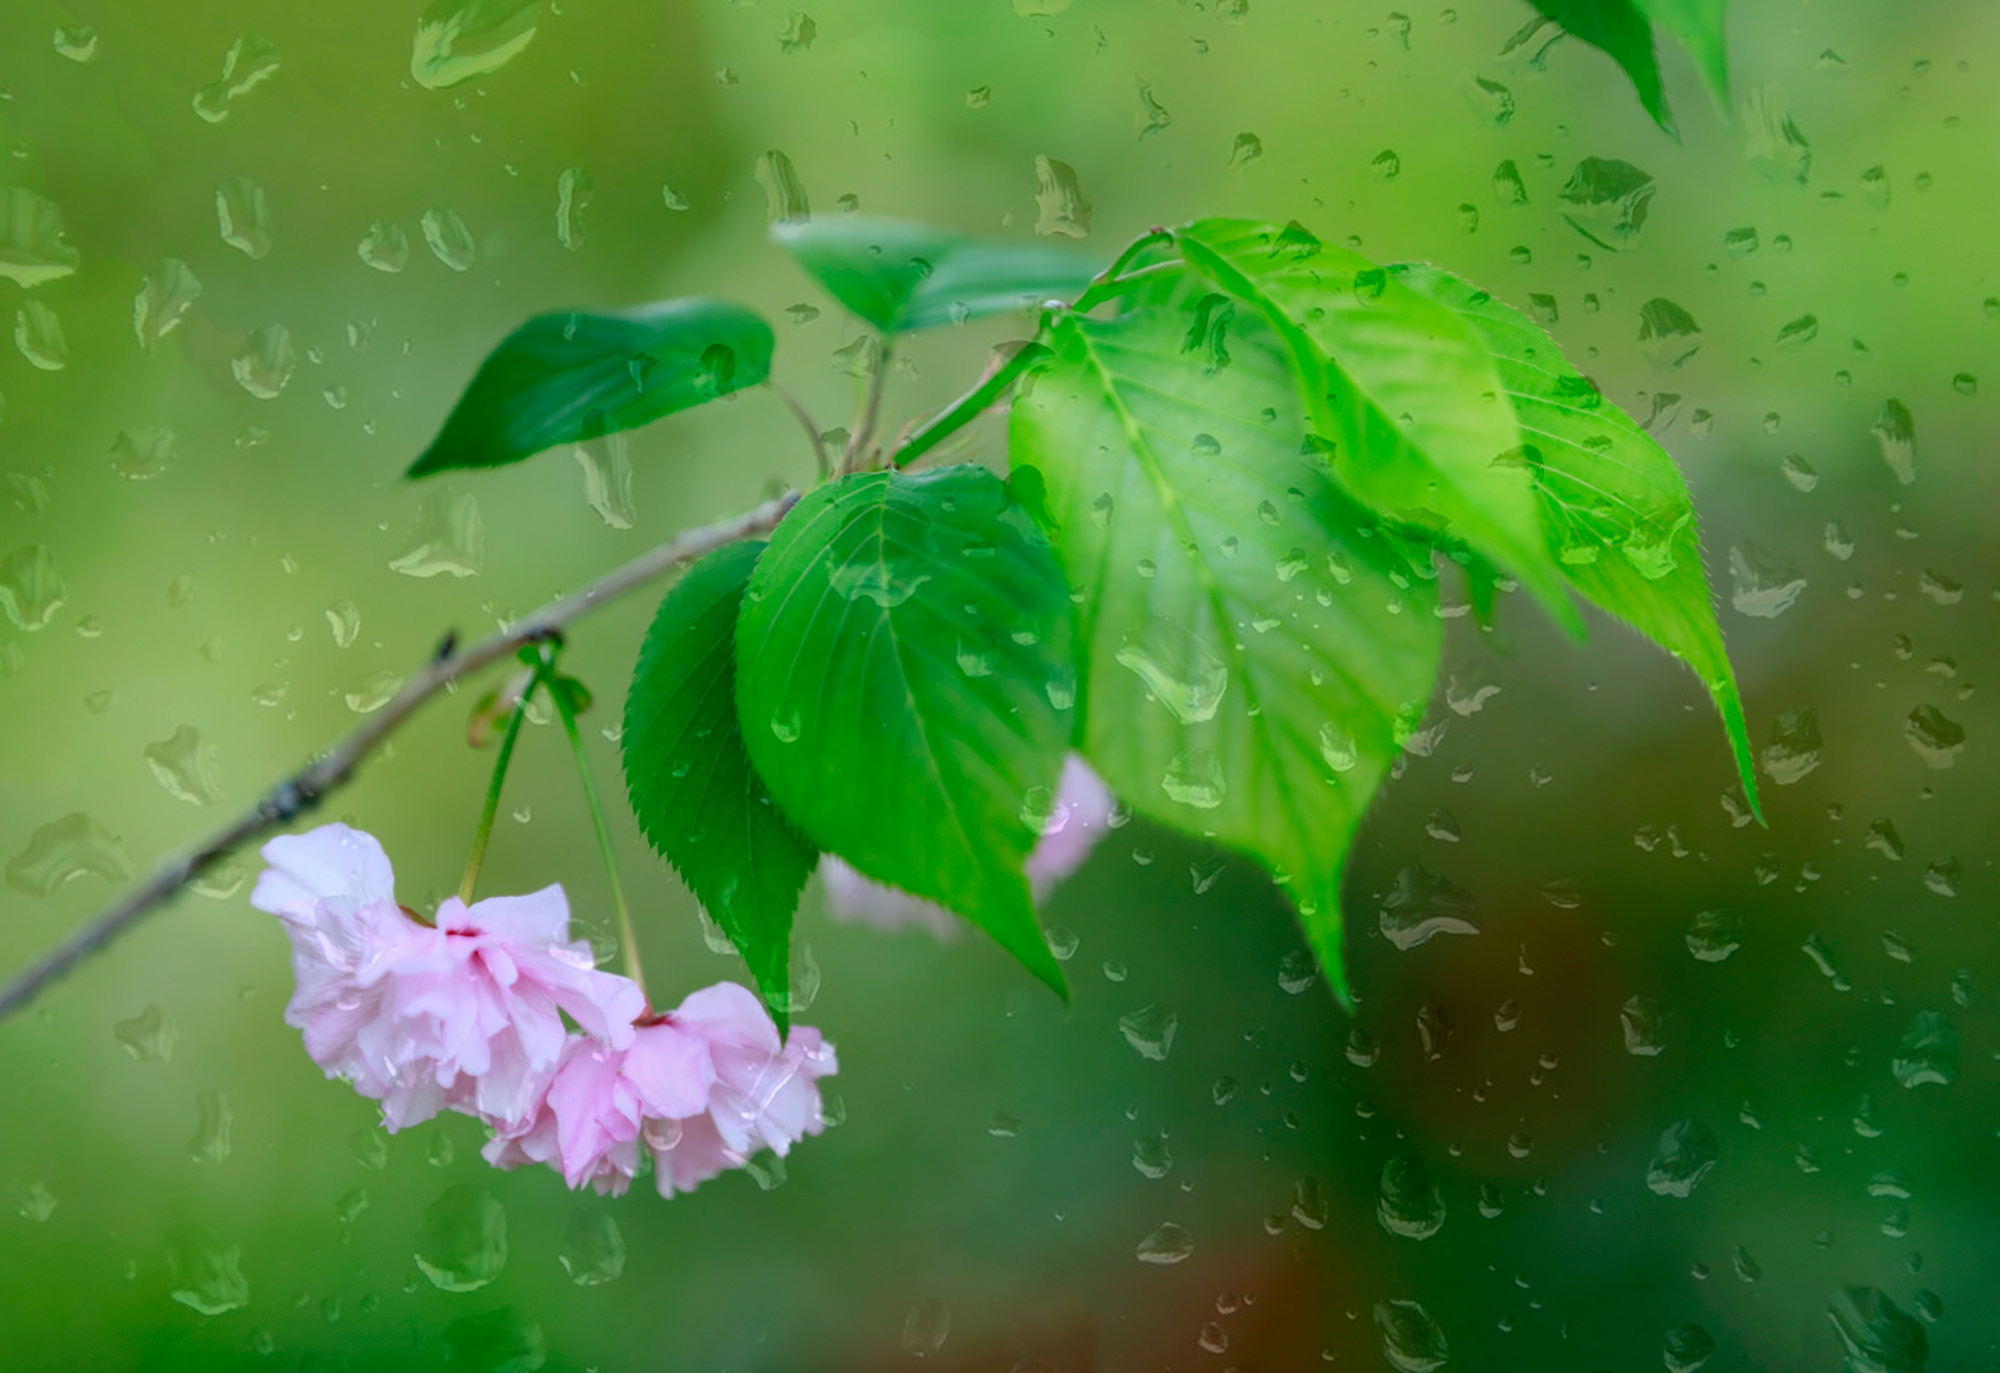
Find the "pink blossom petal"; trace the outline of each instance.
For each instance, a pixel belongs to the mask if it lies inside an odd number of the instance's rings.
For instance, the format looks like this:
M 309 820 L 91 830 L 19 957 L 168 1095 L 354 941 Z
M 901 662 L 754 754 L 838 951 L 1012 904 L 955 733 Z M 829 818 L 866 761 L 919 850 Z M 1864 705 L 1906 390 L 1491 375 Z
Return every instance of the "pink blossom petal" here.
M 698 1114 L 706 1108 L 716 1075 L 708 1045 L 703 1038 L 680 1025 L 665 1021 L 639 1029 L 625 1059 L 623 1071 L 634 1087 L 647 1116 L 676 1119 Z

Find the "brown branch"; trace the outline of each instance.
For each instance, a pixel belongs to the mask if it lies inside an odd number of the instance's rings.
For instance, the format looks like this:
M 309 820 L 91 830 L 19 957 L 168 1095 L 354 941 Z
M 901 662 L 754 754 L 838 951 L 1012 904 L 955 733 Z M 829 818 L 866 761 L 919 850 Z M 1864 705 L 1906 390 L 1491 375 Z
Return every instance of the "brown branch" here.
M 744 514 L 683 533 L 567 597 L 539 609 L 464 650 L 454 652 L 451 638 L 390 702 L 305 767 L 278 782 L 247 811 L 192 848 L 162 863 L 146 880 L 11 980 L 0 992 L 0 1021 L 30 1003 L 42 990 L 170 898 L 213 864 L 250 841 L 284 826 L 346 784 L 373 749 L 408 720 L 429 699 L 460 678 L 513 655 L 521 646 L 547 639 L 593 609 L 719 547 L 770 532 L 799 498 L 789 492 Z

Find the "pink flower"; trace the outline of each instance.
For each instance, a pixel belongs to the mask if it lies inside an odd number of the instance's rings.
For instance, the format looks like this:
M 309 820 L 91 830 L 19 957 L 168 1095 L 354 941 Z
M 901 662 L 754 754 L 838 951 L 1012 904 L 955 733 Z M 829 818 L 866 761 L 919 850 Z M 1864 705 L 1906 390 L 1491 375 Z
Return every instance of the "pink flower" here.
M 544 1161 L 558 1167 L 572 1189 L 591 1183 L 600 1193 L 622 1194 L 636 1174 L 642 1146 L 653 1156 L 658 1190 L 667 1197 L 743 1163 L 761 1147 L 785 1154 L 797 1139 L 824 1129 L 817 1079 L 836 1070 L 834 1055 L 815 1030 L 799 1027 L 782 1046 L 775 1025 L 755 996 L 740 986 L 726 982 L 692 994 L 678 1009 L 638 1029 L 630 1047 L 615 1051 L 574 1036 L 535 1116 L 490 1141 L 482 1152 L 489 1162 L 505 1169 Z
M 395 903 L 391 864 L 374 838 L 338 823 L 271 841 L 261 852 L 271 867 L 259 877 L 251 904 L 281 917 L 292 942 L 296 990 L 285 1020 L 303 1031 L 308 1054 L 331 1076 L 349 1080 L 363 1095 L 382 1101 L 385 1126 L 394 1131 L 429 1119 L 442 1109 L 456 1109 L 507 1129 L 530 1116 L 565 1047 L 564 1011 L 587 1033 L 618 1049 L 630 1043 L 645 997 L 629 979 L 596 971 L 588 944 L 569 939 L 567 903 L 559 886 L 526 896 L 493 898 L 468 906 L 454 897 L 442 903 L 435 926 L 423 925 Z
M 1078 754 L 1067 756 L 1056 794 L 1039 839 L 1024 865 L 1037 902 L 1044 901 L 1057 885 L 1079 869 L 1109 827 L 1113 799 L 1107 786 Z M 963 919 L 944 907 L 865 877 L 831 852 L 822 858 L 820 868 L 829 916 L 839 922 L 865 924 L 889 932 L 920 925 L 941 939 L 952 940 L 964 931 Z

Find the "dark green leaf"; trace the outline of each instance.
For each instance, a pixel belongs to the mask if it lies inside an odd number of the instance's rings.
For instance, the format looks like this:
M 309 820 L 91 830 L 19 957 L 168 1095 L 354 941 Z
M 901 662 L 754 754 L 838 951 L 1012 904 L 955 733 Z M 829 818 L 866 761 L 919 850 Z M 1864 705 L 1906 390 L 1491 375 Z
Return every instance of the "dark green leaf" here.
M 1564 358 L 1552 339 L 1526 317 L 1455 276 L 1425 265 L 1392 269 L 1403 283 L 1459 313 L 1480 333 L 1497 361 L 1504 392 L 1510 398 L 1523 434 L 1522 462 L 1535 478 L 1550 549 L 1569 582 L 1598 606 L 1631 624 L 1691 667 L 1709 688 L 1723 720 L 1751 808 L 1761 820 L 1751 750 L 1738 690 L 1706 582 L 1695 509 L 1681 473 L 1665 450 Z
M 1145 816 L 1252 854 L 1286 883 L 1333 986 L 1342 993 L 1340 882 L 1353 835 L 1398 749 L 1398 717 L 1421 711 L 1435 677 L 1442 626 L 1429 556 L 1416 566 L 1329 474 L 1330 462 L 1306 421 L 1287 346 L 1253 314 L 1240 316 L 1227 341 L 1228 365 L 1207 366 L 1183 346 L 1214 321 L 1200 291 L 1192 301 L 1148 305 L 1106 322 L 1065 313 L 1040 338 L 1055 356 L 1013 405 L 1011 453 L 1018 483 L 1037 473 L 1059 553 L 1078 592 L 1085 753 L 1116 791 Z
M 1221 290 L 1257 311 L 1279 334 L 1307 397 L 1317 439 L 1331 444 L 1333 472 L 1358 498 L 1383 515 L 1465 546 L 1513 572 L 1568 629 L 1580 633 L 1583 625 L 1540 536 L 1533 485 L 1524 472 L 1500 460 L 1520 445 L 1516 420 L 1501 397 L 1495 366 L 1475 332 L 1449 311 L 1405 288 L 1365 257 L 1319 240 L 1301 226 L 1206 219 L 1175 233 L 1189 264 Z M 1204 354 L 1204 368 L 1224 365 L 1227 332 L 1220 307 L 1212 305 L 1188 335 L 1187 348 Z
M 743 596 L 764 544 L 742 543 L 721 548 L 694 565 L 664 598 L 642 648 L 626 704 L 622 742 L 625 777 L 634 812 L 653 847 L 668 859 L 744 958 L 765 998 L 783 1026 L 788 998 L 789 940 L 796 903 L 819 854 L 785 817 L 749 761 L 736 711 L 735 631 Z
M 944 905 L 978 924 L 1060 994 L 1064 982 L 1035 919 L 1023 865 L 1049 809 L 1071 733 L 1072 623 L 1068 590 L 1053 552 L 998 478 L 979 466 L 955 466 L 918 474 L 860 473 L 817 488 L 784 519 L 751 580 L 738 628 L 738 706 L 751 759 L 780 804 L 806 835 L 871 878 Z
M 1630 78 L 1642 105 L 1662 129 L 1677 136 L 1664 91 L 1650 18 L 1633 0 L 1531 0 L 1537 10 L 1559 24 L 1569 34 L 1611 56 Z
M 1037 243 L 980 242 L 923 225 L 894 220 L 852 217 L 775 224 L 771 233 L 825 289 L 850 310 L 885 333 L 922 329 L 1016 309 L 1054 297 L 1070 299 L 1085 288 L 1097 268 L 1090 259 L 1070 251 Z
M 406 474 L 413 477 L 449 470 L 509 465 L 552 446 L 634 428 L 763 381 L 768 377 L 774 343 L 770 326 L 744 307 L 714 298 L 687 298 L 616 312 L 560 312 L 535 317 L 509 335 L 485 360 L 436 439 Z

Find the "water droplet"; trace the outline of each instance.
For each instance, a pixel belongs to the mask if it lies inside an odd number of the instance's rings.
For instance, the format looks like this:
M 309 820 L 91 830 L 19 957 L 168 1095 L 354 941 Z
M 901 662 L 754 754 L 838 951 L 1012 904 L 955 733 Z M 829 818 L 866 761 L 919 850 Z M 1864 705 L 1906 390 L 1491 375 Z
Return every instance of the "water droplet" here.
M 1155 1136 L 1143 1137 L 1134 1141 L 1132 1165 L 1144 1177 L 1155 1180 L 1165 1177 L 1173 1168 L 1173 1159 L 1165 1133 L 1161 1132 Z
M 346 1141 L 350 1155 L 360 1167 L 372 1171 L 380 1171 L 386 1168 L 388 1160 L 388 1143 L 386 1134 L 377 1127 L 365 1127 L 351 1134 Z
M 1959 1065 L 1961 1035 L 1942 1012 L 1924 1011 L 1916 1015 L 1898 1045 L 1891 1062 L 1892 1074 L 1905 1089 L 1929 1084 L 1949 1085 L 1955 1081 Z
M 0 187 L 0 274 L 27 289 L 72 275 L 78 268 L 81 254 L 67 242 L 63 217 L 57 205 L 22 187 Z
M 1752 89 L 1743 103 L 1741 113 L 1747 160 L 1762 174 L 1774 181 L 1793 181 L 1800 185 L 1807 184 L 1813 159 L 1810 143 L 1786 109 L 1775 85 Z
M 130 863 L 124 852 L 121 840 L 84 812 L 72 813 L 36 829 L 22 852 L 9 861 L 4 872 L 8 886 L 30 895 L 46 897 L 75 878 L 93 874 L 116 886 L 131 877 Z
M 113 1024 L 113 1035 L 135 1062 L 170 1062 L 178 1038 L 177 1032 L 160 1007 L 156 1004 L 147 1007 L 138 1015 Z
M 1329 1218 L 1329 1205 L 1322 1185 L 1316 1177 L 1304 1176 L 1296 1182 L 1291 1215 L 1293 1220 L 1310 1232 L 1324 1229 Z
M 1870 431 L 1876 439 L 1883 462 L 1903 485 L 1913 484 L 1916 479 L 1915 427 L 1913 415 L 1901 401 L 1892 398 L 1885 401 Z
M 1929 1358 L 1928 1340 L 1921 1326 L 1877 1288 L 1850 1285 L 1837 1291 L 1828 1304 L 1828 1316 L 1845 1352 L 1845 1366 L 1849 1373 L 1923 1373 Z
M 281 68 L 282 58 L 278 49 L 266 39 L 246 34 L 236 39 L 225 56 L 221 78 L 197 90 L 192 101 L 193 109 L 203 120 L 212 124 L 226 120 L 232 111 L 234 103 L 276 75 Z
M 435 1287 L 448 1292 L 470 1292 L 485 1286 L 497 1277 L 508 1259 L 505 1210 L 491 1193 L 466 1183 L 450 1187 L 427 1208 L 414 1250 L 415 1262 Z
M 1657 187 L 1651 175 L 1626 161 L 1588 157 L 1579 162 L 1558 196 L 1564 220 L 1593 243 L 1616 252 L 1632 246 L 1643 228 Z
M 1505 128 L 1516 114 L 1517 105 L 1512 90 L 1504 83 L 1474 74 L 1464 88 L 1476 116 L 1494 128 Z
M 906 1316 L 902 1332 L 902 1348 L 909 1357 L 918 1359 L 927 1358 L 939 1352 L 949 1337 L 952 1325 L 951 1309 L 942 1300 L 931 1298 L 912 1306 Z
M 1434 1373 L 1448 1362 L 1449 1350 L 1443 1330 L 1426 1309 L 1414 1300 L 1388 1300 L 1374 1305 L 1373 1316 L 1381 1341 L 1385 1360 L 1400 1373 Z
M 91 64 L 100 56 L 98 32 L 87 23 L 58 26 L 53 35 L 53 47 L 58 54 L 79 64 Z
M 1696 914 L 1685 936 L 1685 941 L 1691 954 L 1699 961 L 1717 963 L 1725 960 L 1741 946 L 1742 930 L 1740 918 L 1734 912 L 1723 910 L 1706 910 Z
M 1815 712 L 1810 706 L 1780 714 L 1774 723 L 1769 742 L 1758 757 L 1763 768 L 1777 785 L 1792 785 L 1820 766 L 1823 741 Z
M 628 435 L 620 432 L 575 445 L 572 451 L 583 473 L 585 502 L 611 529 L 631 529 L 637 519 L 633 490 L 633 473 Z
M 580 167 L 569 167 L 559 174 L 557 189 L 556 227 L 558 241 L 563 248 L 573 251 L 581 248 L 585 237 L 583 214 L 593 196 L 594 184 L 587 171 Z
M 1394 149 L 1385 149 L 1376 155 L 1370 162 L 1370 169 L 1378 179 L 1385 182 L 1394 181 L 1401 174 L 1402 162 L 1400 155 Z M 1261 155 L 1261 144 L 1259 150 Z
M 133 301 L 133 317 L 135 337 L 142 350 L 150 354 L 162 339 L 178 327 L 204 290 L 186 263 L 174 258 L 166 258 L 146 277 Z
M 1701 346 L 1701 328 L 1692 315 L 1681 306 L 1665 298 L 1655 297 L 1641 306 L 1638 341 L 1642 350 L 1665 366 L 1677 368 L 1694 356 Z
M 379 220 L 374 222 L 357 246 L 357 254 L 365 264 L 378 271 L 389 274 L 400 273 L 407 265 L 411 250 L 411 243 L 405 231 L 392 221 Z
M 933 579 L 930 573 L 917 570 L 914 564 L 901 567 L 886 551 L 872 560 L 849 562 L 828 569 L 828 579 L 832 591 L 850 600 L 867 600 L 884 609 L 892 609 L 904 604 L 926 583 Z
M 168 1232 L 167 1242 L 172 1285 L 171 1298 L 209 1317 L 247 1306 L 250 1289 L 239 1268 L 241 1253 L 239 1246 L 226 1246 L 205 1229 L 195 1225 L 180 1225 Z
M 1213 720 L 1230 682 L 1224 658 L 1201 635 L 1173 619 L 1151 615 L 1125 634 L 1114 660 L 1139 676 L 1153 698 L 1185 726 Z
M 37 544 L 16 549 L 0 562 L 0 606 L 17 629 L 33 633 L 47 627 L 67 598 L 67 584 L 47 547 Z
M 182 725 L 168 739 L 146 746 L 143 756 L 150 770 L 171 797 L 196 805 L 211 805 L 221 794 L 214 747 L 205 743 L 199 732 L 191 726 Z
M 465 272 L 476 263 L 478 255 L 477 243 L 461 217 L 449 207 L 434 207 L 425 211 L 420 220 L 420 226 L 425 242 L 439 262 L 454 272 Z
M 607 1212 L 580 1204 L 571 1211 L 566 1224 L 558 1258 L 574 1284 L 581 1287 L 599 1286 L 615 1280 L 623 1274 L 626 1260 L 626 1247 L 615 1218 Z
M 1135 118 L 1136 137 L 1142 141 L 1169 128 L 1172 123 L 1172 115 L 1154 96 L 1150 83 L 1142 79 L 1136 83 L 1140 108 Z
M 1699 1120 L 1685 1119 L 1673 1124 L 1660 1135 L 1657 1152 L 1650 1162 L 1646 1181 L 1649 1189 L 1658 1195 L 1685 1199 L 1714 1168 L 1719 1158 L 1719 1146 L 1711 1129 Z
M 189 1157 L 198 1164 L 218 1164 L 226 1160 L 231 1152 L 233 1113 L 224 1094 L 218 1090 L 210 1089 L 199 1093 L 196 1099 L 197 1127 L 187 1146 Z
M 402 675 L 386 669 L 378 669 L 351 680 L 341 690 L 342 698 L 349 709 L 357 714 L 369 714 L 388 704 L 402 688 L 406 680 Z
M 1663 1028 L 1666 1015 L 1656 1002 L 1649 998 L 1635 995 L 1625 1003 L 1620 1012 L 1620 1021 L 1625 1049 L 1630 1055 L 1647 1057 L 1658 1056 L 1665 1048 Z
M 811 214 L 807 191 L 790 158 L 782 150 L 772 149 L 759 154 L 753 172 L 765 195 L 768 218 L 775 224 L 808 220 Z
M 1092 204 L 1084 193 L 1075 169 L 1066 163 L 1041 155 L 1036 158 L 1037 191 L 1036 196 L 1038 215 L 1035 232 L 1041 236 L 1087 237 L 1090 227 Z
M 1784 456 L 1780 466 L 1781 473 L 1790 485 L 1802 492 L 1811 492 L 1819 483 L 1819 475 L 1800 453 L 1792 453 Z
M 1291 995 L 1299 995 L 1309 990 L 1318 978 L 1319 971 L 1315 957 L 1308 949 L 1292 949 L 1281 957 L 1278 973 L 1278 982 L 1281 990 Z
M 9 1184 L 8 1192 L 9 1202 L 17 1214 L 33 1223 L 44 1224 L 49 1220 L 59 1203 L 53 1193 L 40 1181 L 19 1182 L 15 1181 Z
M 799 739 L 802 727 L 799 709 L 795 707 L 787 713 L 773 717 L 770 722 L 770 727 L 775 738 L 782 743 L 794 743 Z
M 17 348 L 25 359 L 38 370 L 61 371 L 68 365 L 68 347 L 60 321 L 52 309 L 40 300 L 28 300 L 17 311 L 14 338 Z
M 461 578 L 477 576 L 483 567 L 484 527 L 478 503 L 472 492 L 447 490 L 426 498 L 421 507 L 411 549 L 389 563 L 390 569 L 410 577 L 425 578 L 444 575 Z
M 1193 748 L 1178 753 L 1170 760 L 1161 784 L 1169 799 L 1198 809 L 1206 810 L 1218 808 L 1227 795 L 1228 785 L 1220 758 L 1209 748 Z
M 1502 207 L 1517 208 L 1528 204 L 1528 194 L 1517 165 L 1511 158 L 1497 164 L 1492 176 L 1492 186 L 1496 200 Z
M 518 56 L 534 38 L 542 12 L 541 0 L 433 0 L 420 17 L 413 44 L 410 69 L 413 78 L 427 90 L 441 90 L 494 73 Z
M 297 358 L 289 328 L 280 323 L 273 323 L 254 331 L 248 338 L 244 346 L 231 360 L 232 375 L 241 387 L 256 399 L 268 400 L 277 398 L 289 383 L 296 370 Z
M 1939 896 L 1952 897 L 1957 896 L 1962 876 L 1962 867 L 1956 859 L 1947 857 L 1935 860 L 1925 866 L 1924 881 L 1926 888 Z
M 357 640 L 360 627 L 360 611 L 352 601 L 343 599 L 335 602 L 327 607 L 325 614 L 335 645 L 344 649 L 352 646 Z
M 1667 1373 L 1695 1373 L 1712 1359 L 1717 1350 L 1717 1341 L 1702 1325 L 1687 1323 L 1666 1334 L 1662 1354 Z
M 1421 1241 L 1434 1236 L 1446 1221 L 1446 1206 L 1442 1193 L 1433 1180 L 1421 1155 L 1406 1152 L 1391 1159 L 1385 1164 L 1379 1179 L 1376 1215 L 1379 1223 L 1389 1234 Z
M 239 175 L 225 178 L 216 192 L 215 202 L 220 235 L 223 241 L 254 260 L 260 260 L 269 254 L 274 242 L 273 217 L 266 193 L 260 184 Z
M 1429 872 L 1420 862 L 1412 861 L 1399 872 L 1395 886 L 1385 898 L 1379 912 L 1379 930 L 1397 949 L 1408 952 L 1443 934 L 1478 935 L 1478 901 L 1471 893 L 1443 877 Z
M 151 480 L 167 471 L 176 456 L 177 437 L 172 429 L 147 427 L 119 430 L 109 450 L 111 468 L 126 479 L 137 481 Z
M 1195 1248 L 1194 1240 L 1187 1230 L 1175 1223 L 1168 1222 L 1162 1224 L 1142 1239 L 1136 1247 L 1135 1254 L 1140 1262 L 1159 1265 L 1178 1264 L 1191 1256 Z
M 817 24 L 810 15 L 795 11 L 790 14 L 778 34 L 778 41 L 781 53 L 789 56 L 809 51 L 817 36 Z
M 1126 1042 L 1144 1058 L 1154 1061 L 1164 1061 L 1171 1051 L 1178 1027 L 1177 1015 L 1173 1012 L 1153 1004 L 1120 1017 L 1119 1029 Z
M 1934 770 L 1952 767 L 1964 748 L 1966 739 L 1965 729 L 1928 703 L 1915 708 L 1905 720 L 1904 737 L 1912 749 Z

